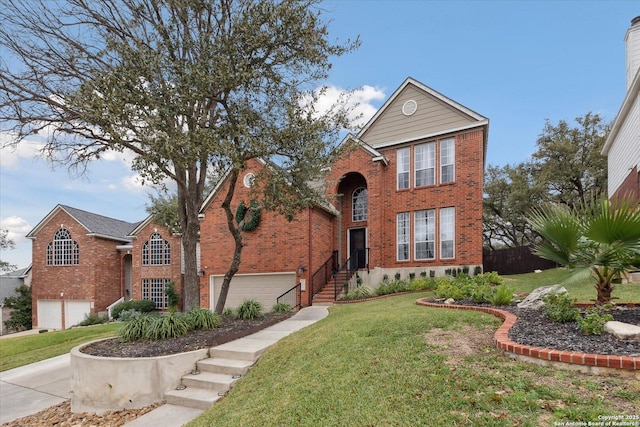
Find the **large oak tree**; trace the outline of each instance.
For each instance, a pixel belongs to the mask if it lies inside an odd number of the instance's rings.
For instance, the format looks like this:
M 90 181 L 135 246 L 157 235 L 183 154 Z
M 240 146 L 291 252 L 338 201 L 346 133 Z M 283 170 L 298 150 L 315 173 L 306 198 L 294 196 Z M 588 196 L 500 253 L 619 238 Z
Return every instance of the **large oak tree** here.
M 110 150 L 133 153 L 133 168 L 153 184 L 168 178 L 176 183 L 180 227 L 183 239 L 185 274 L 184 309 L 200 306 L 196 251 L 199 229 L 198 219 L 208 170 L 225 171 L 231 185 L 222 205 L 228 219 L 228 228 L 236 243 L 235 255 L 224 280 L 227 287 L 239 266 L 242 247 L 241 225 L 234 222 L 231 204 L 236 179 L 247 160 L 257 158 L 272 160 L 279 166 L 260 178 L 268 182 L 261 206 L 289 215 L 317 200 L 322 191 L 306 185 L 319 177 L 330 160 L 331 146 L 347 123 L 345 110 L 340 106 L 325 112 L 314 109 L 318 85 L 329 76 L 330 58 L 356 49 L 358 41 L 330 42 L 327 27 L 316 0 L 0 0 L 0 129 L 15 135 L 14 144 L 36 133 L 47 135 L 45 154 L 81 172 L 95 159 Z

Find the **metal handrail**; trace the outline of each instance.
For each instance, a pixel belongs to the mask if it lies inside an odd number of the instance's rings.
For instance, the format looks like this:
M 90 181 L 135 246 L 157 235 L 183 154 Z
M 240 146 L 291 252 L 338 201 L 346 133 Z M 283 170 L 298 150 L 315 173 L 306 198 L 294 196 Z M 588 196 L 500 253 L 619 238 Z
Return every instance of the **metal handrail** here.
M 301 284 L 299 281 L 295 286 L 285 292 L 281 295 L 277 297 L 277 303 L 289 304 L 296 309 L 301 309 Z
M 333 251 L 331 256 L 327 259 L 323 265 L 317 269 L 312 276 L 311 281 L 312 295 L 315 296 L 324 286 L 328 282 L 330 277 L 337 271 L 338 265 L 338 251 Z
M 334 281 L 334 300 L 336 300 L 342 288 L 338 286 L 338 282 L 337 278 L 339 272 L 345 271 L 346 273 L 347 280 L 350 281 L 354 274 L 359 268 L 359 251 L 353 251 L 351 255 L 333 275 Z M 365 256 L 365 265 L 368 273 L 369 271 L 369 256 L 370 248 L 365 248 L 366 255 Z

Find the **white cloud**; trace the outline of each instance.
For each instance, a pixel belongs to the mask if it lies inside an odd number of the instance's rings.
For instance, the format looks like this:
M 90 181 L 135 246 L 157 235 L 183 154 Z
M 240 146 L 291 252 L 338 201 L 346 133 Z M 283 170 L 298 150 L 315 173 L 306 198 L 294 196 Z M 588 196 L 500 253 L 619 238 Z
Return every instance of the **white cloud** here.
M 387 97 L 382 89 L 367 85 L 365 85 L 360 88 L 350 91 L 344 89 L 336 86 L 328 86 L 323 93 L 319 95 L 318 99 L 315 105 L 317 110 L 321 113 L 325 113 L 329 111 L 336 105 L 341 104 L 350 110 L 350 119 L 353 127 L 361 127 L 375 114 L 378 108 L 373 102 L 383 100 Z
M 16 145 L 10 144 L 12 143 L 12 139 L 11 135 L 5 132 L 0 132 L 0 165 L 3 167 L 14 169 L 18 167 L 21 158 L 27 159 L 31 159 L 38 157 L 43 146 L 43 143 L 30 139 L 23 140 Z
M 7 238 L 13 240 L 17 244 L 21 241 L 25 241 L 25 236 L 33 227 L 29 224 L 27 220 L 17 216 L 12 216 L 0 219 L 0 229 L 4 229 L 8 230 Z
M 139 173 L 123 177 L 120 180 L 121 187 L 128 191 L 137 192 L 141 192 L 149 187 L 145 186 L 147 185 L 143 185 L 143 180 Z M 120 189 L 113 185 L 108 186 L 111 189 Z

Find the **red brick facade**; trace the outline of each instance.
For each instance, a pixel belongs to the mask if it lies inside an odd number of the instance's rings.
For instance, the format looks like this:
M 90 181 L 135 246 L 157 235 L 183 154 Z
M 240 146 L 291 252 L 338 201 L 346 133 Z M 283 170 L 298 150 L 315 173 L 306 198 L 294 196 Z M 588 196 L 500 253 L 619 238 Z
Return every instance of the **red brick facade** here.
M 640 204 L 640 172 L 636 166 L 630 172 L 623 182 L 618 188 L 614 194 L 609 198 L 612 200 L 625 199 L 629 199 L 638 204 Z
M 68 214 L 61 209 L 57 214 L 46 223 L 38 232 L 32 243 L 32 284 L 33 324 L 38 326 L 37 309 L 37 300 L 73 300 L 90 301 L 92 304 L 91 313 L 105 312 L 107 306 L 120 298 L 120 254 L 116 248 L 118 242 L 94 236 L 88 235 L 87 230 Z M 78 243 L 78 265 L 47 265 L 47 245 L 53 242 L 55 233 L 62 228 L 68 230 L 72 239 Z

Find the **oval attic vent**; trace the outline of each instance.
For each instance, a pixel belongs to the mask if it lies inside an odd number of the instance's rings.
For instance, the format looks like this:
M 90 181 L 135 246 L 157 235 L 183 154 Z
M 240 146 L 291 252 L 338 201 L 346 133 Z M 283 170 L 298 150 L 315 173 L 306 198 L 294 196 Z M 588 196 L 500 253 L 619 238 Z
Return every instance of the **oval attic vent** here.
M 417 109 L 417 102 L 414 100 L 408 100 L 403 104 L 402 111 L 404 115 L 409 116 L 415 113 Z

